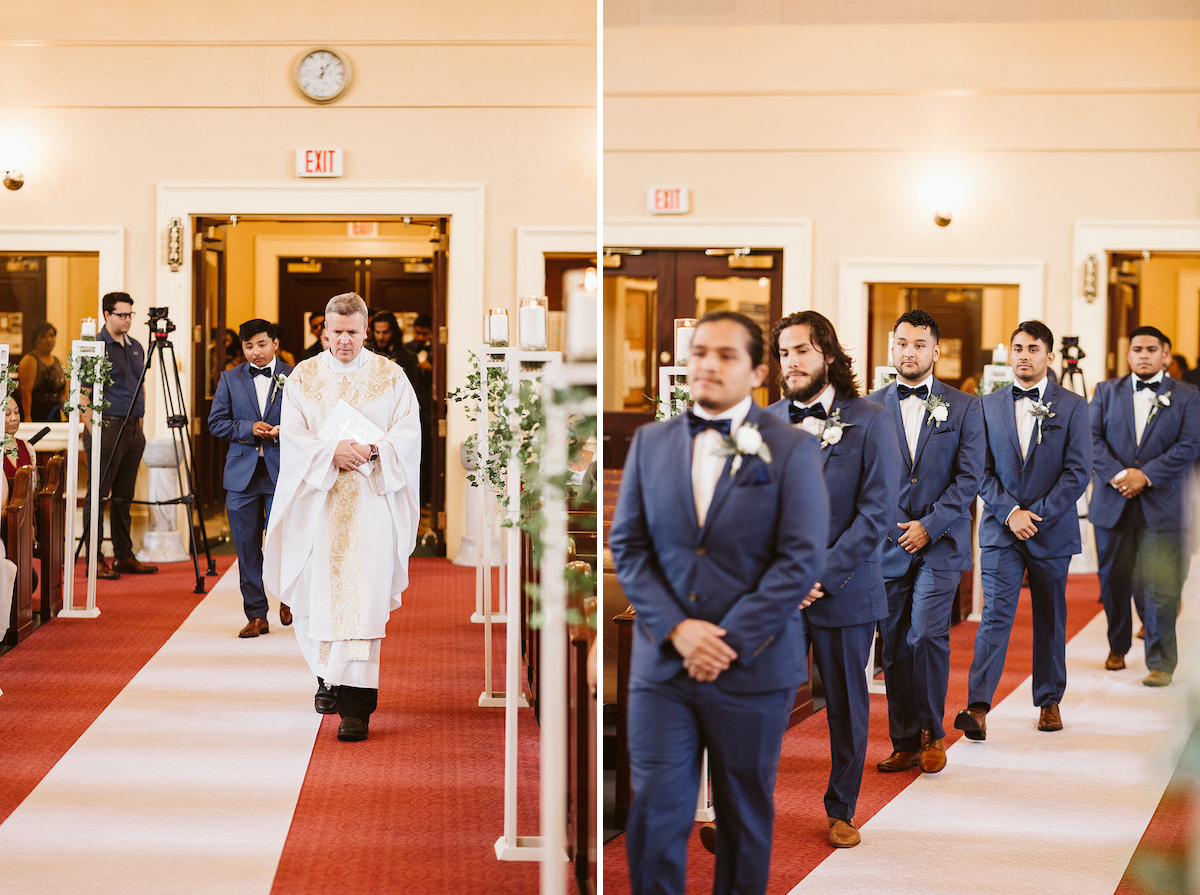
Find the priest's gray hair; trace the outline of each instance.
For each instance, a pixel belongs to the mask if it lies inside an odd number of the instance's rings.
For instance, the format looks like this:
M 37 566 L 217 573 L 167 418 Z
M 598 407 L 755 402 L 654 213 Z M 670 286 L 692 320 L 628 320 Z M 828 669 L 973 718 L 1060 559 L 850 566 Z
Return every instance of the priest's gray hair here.
M 328 302 L 325 309 L 325 314 L 337 314 L 343 316 L 351 316 L 356 314 L 361 316 L 365 327 L 368 316 L 368 310 L 365 301 L 356 293 L 351 292 L 337 295 L 331 298 Z

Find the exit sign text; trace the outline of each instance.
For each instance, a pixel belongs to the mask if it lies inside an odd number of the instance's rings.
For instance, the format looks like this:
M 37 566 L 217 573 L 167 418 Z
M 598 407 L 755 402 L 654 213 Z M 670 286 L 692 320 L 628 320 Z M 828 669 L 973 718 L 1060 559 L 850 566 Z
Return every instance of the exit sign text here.
M 305 148 L 296 150 L 296 177 L 343 177 L 343 150 L 339 148 Z
M 686 187 L 677 186 L 673 187 L 650 187 L 647 192 L 647 213 L 652 214 L 685 214 L 690 211 L 689 200 L 689 192 Z

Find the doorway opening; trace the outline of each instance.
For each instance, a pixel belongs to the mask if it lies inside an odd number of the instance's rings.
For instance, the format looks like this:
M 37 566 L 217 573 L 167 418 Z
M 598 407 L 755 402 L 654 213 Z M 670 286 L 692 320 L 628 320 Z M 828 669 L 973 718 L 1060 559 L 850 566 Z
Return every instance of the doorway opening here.
M 1171 375 L 1179 378 L 1190 369 L 1200 366 L 1200 252 L 1163 252 L 1146 250 L 1137 252 L 1108 252 L 1108 341 L 1105 360 L 1105 378 L 1121 377 L 1129 372 L 1127 355 L 1130 332 L 1139 325 L 1154 325 L 1172 340 L 1172 354 L 1177 356 Z
M 194 445 L 198 483 L 206 515 L 221 515 L 224 504 L 222 476 L 227 444 L 209 433 L 207 419 L 219 374 L 244 360 L 235 333 L 243 321 L 260 317 L 279 325 L 281 357 L 295 363 L 321 352 L 319 318 L 331 296 L 354 291 L 363 297 L 371 314 L 386 312 L 394 315 L 405 350 L 406 369 L 422 407 L 422 513 L 416 555 L 446 555 L 445 409 L 447 324 L 446 273 L 450 227 L 446 217 L 396 215 L 349 221 L 345 216 L 318 217 L 230 215 L 193 216 L 193 355 Z M 376 345 L 372 326 L 367 346 L 387 352 L 382 333 Z
M 699 318 L 710 311 L 733 310 L 746 314 L 766 330 L 782 316 L 783 278 L 783 250 L 727 248 L 663 249 L 613 248 L 605 249 L 603 314 L 606 328 L 603 359 L 604 401 L 603 468 L 621 469 L 635 428 L 654 419 L 658 367 L 675 365 L 674 320 L 681 318 Z M 778 383 L 772 378 L 753 396 L 760 405 L 778 398 Z

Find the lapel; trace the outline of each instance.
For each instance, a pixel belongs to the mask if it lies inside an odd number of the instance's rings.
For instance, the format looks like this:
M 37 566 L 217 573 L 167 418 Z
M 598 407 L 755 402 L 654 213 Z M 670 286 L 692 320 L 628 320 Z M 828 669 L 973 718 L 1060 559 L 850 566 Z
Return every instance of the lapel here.
M 1003 426 L 1008 435 L 1014 455 L 1020 465 L 1021 452 L 1018 433 L 1016 427 L 1014 403 L 1012 396 L 1013 385 L 1009 384 L 996 393 L 1005 396 L 1003 401 L 998 400 L 1001 405 L 999 409 Z
M 1133 449 L 1135 458 L 1140 448 L 1136 435 L 1136 426 L 1134 412 L 1134 404 L 1132 374 L 1128 374 L 1118 380 L 1115 398 L 1115 403 L 1127 437 L 1128 443 Z
M 1050 405 L 1051 412 L 1058 414 L 1059 395 L 1060 387 L 1052 380 L 1048 379 L 1047 384 L 1042 396 L 1042 403 Z M 1035 418 L 1030 435 L 1029 449 L 1023 467 L 1028 468 L 1032 462 L 1038 446 L 1039 425 Z M 1049 424 L 1050 420 L 1043 420 L 1041 424 L 1042 430 Z
M 847 408 L 848 402 L 839 396 L 835 391 L 833 400 L 830 406 L 829 415 L 831 418 L 835 412 L 843 411 Z M 838 445 L 831 445 L 820 449 L 823 471 L 827 464 L 828 460 L 832 453 L 838 449 Z M 839 413 L 839 421 L 845 426 L 849 422 L 845 413 Z M 845 431 L 843 431 L 843 440 L 846 434 Z
M 712 527 L 711 524 L 718 514 L 726 498 L 734 485 L 735 477 L 730 475 L 730 471 L 735 455 L 731 455 L 726 458 L 716 484 L 712 498 L 705 519 L 705 523 L 699 539 L 703 541 Z M 762 410 L 752 402 L 744 423 L 759 423 Z M 746 468 L 758 458 L 744 458 L 738 476 L 745 474 Z M 695 519 L 695 510 L 693 497 L 692 518 Z
M 1141 443 L 1136 445 L 1136 452 L 1135 457 L 1140 457 L 1142 448 L 1150 441 L 1162 416 L 1170 412 L 1173 404 L 1165 407 L 1161 407 L 1147 423 L 1144 428 Z M 1158 394 L 1173 391 L 1171 376 L 1164 375 Z M 1132 390 L 1133 386 L 1130 383 L 1127 393 Z M 1132 409 L 1132 396 L 1130 399 Z M 1132 420 L 1132 413 L 1130 419 Z
M 683 471 L 675 477 L 676 486 L 675 502 L 683 508 L 689 530 L 694 534 L 698 527 L 696 507 L 691 477 L 692 453 L 693 447 L 686 420 L 676 416 L 678 422 L 666 445 L 668 456 L 674 456 L 686 460 L 675 467 Z M 707 518 L 711 518 L 711 505 L 710 510 Z
M 276 359 L 275 371 L 271 378 L 271 383 L 268 389 L 267 399 L 263 416 L 265 420 L 270 410 L 276 402 L 282 400 L 282 388 L 276 388 L 275 383 L 275 377 L 285 372 L 281 369 L 283 362 Z
M 949 419 L 944 423 L 940 424 L 930 421 L 930 416 L 927 409 L 918 434 L 918 441 L 914 453 L 912 465 L 915 468 L 919 461 L 924 448 L 937 425 L 948 425 Z M 934 377 L 931 382 L 930 391 L 930 397 L 942 394 L 946 388 Z M 947 401 L 947 412 L 949 415 L 949 406 Z
M 900 406 L 896 385 L 893 381 L 887 388 L 884 395 L 884 405 L 891 411 L 895 425 L 900 437 L 901 454 L 907 469 L 911 471 L 915 464 L 915 459 L 908 453 L 906 431 Z
M 238 375 L 241 379 L 247 394 L 250 405 L 256 415 L 256 419 L 263 420 L 263 415 L 259 410 L 258 396 L 255 388 L 253 378 L 250 374 L 250 363 L 247 361 L 238 366 Z

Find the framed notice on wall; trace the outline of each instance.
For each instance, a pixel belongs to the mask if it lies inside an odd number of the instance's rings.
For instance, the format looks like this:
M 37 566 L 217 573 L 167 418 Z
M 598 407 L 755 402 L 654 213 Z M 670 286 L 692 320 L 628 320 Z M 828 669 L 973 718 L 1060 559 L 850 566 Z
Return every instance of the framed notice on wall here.
M 9 345 L 9 358 L 19 358 L 22 353 L 23 335 L 23 312 L 6 312 L 0 314 L 0 344 Z
M 958 380 L 962 378 L 962 363 L 963 341 L 959 339 L 943 338 L 940 342 L 940 355 L 935 365 L 935 375 L 941 380 Z

